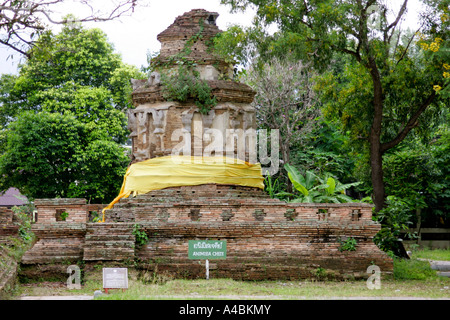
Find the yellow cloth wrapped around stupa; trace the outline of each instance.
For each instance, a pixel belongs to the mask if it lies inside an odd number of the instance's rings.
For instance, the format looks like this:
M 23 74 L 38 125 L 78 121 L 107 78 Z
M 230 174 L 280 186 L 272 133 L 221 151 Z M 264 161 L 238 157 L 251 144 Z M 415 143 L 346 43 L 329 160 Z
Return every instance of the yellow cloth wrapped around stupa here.
M 190 186 L 206 184 L 226 184 L 260 188 L 264 190 L 264 181 L 260 164 L 252 164 L 238 159 L 223 157 L 205 157 L 183 156 L 165 156 L 151 159 L 133 164 L 129 167 L 125 175 L 122 187 L 119 194 L 103 211 L 103 223 L 105 220 L 105 211 L 111 209 L 120 199 L 147 193 L 153 190 L 158 190 L 171 187 Z

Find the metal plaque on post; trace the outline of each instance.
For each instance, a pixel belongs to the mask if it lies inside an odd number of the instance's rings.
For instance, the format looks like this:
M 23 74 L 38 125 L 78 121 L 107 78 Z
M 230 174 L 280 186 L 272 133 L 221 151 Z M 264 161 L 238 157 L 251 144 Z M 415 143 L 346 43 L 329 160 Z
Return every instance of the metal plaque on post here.
M 128 289 L 128 269 L 126 268 L 103 268 L 103 287 L 104 289 L 107 294 L 109 289 L 121 289 L 123 290 Z

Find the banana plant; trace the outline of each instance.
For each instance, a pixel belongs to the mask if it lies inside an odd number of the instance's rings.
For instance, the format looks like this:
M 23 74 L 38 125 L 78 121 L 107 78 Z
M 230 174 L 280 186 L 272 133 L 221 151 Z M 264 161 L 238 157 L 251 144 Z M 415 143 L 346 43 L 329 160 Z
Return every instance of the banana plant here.
M 353 200 L 345 194 L 345 190 L 349 188 L 360 184 L 360 182 L 347 184 L 343 184 L 329 175 L 325 175 L 325 177 L 321 178 L 312 172 L 307 170 L 304 176 L 294 167 L 288 164 L 287 163 L 284 167 L 288 173 L 288 176 L 295 189 L 300 192 L 300 196 L 298 196 L 290 202 L 309 203 L 340 203 L 353 202 Z

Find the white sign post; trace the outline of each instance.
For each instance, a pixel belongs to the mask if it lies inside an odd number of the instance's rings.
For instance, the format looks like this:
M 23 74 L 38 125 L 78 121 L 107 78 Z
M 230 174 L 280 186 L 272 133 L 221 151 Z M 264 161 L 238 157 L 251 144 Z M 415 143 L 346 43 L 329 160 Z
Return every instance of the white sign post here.
M 122 291 L 128 289 L 128 269 L 126 268 L 103 268 L 103 287 L 105 291 L 105 293 L 108 293 L 108 290 L 113 289 L 122 289 Z

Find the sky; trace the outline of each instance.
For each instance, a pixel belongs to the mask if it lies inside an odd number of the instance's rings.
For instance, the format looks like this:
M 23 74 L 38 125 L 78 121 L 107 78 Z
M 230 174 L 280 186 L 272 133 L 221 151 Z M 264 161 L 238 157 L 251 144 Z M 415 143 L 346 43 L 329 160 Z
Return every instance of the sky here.
M 160 43 L 156 40 L 157 35 L 163 31 L 174 22 L 175 18 L 180 15 L 193 9 L 203 9 L 220 13 L 216 23 L 221 30 L 226 30 L 230 24 L 238 24 L 246 26 L 251 25 L 254 14 L 251 10 L 246 13 L 230 13 L 230 7 L 225 5 L 221 5 L 219 0 L 148 0 L 149 4 L 147 7 L 139 8 L 130 16 L 125 16 L 117 20 L 107 22 L 89 23 L 84 25 L 89 28 L 97 27 L 103 30 L 107 35 L 109 41 L 114 45 L 116 52 L 121 54 L 123 61 L 128 64 L 133 65 L 139 68 L 143 65 L 147 64 L 146 60 L 148 51 L 155 52 L 160 50 Z M 17 67 L 19 60 L 19 54 L 0 46 L 0 74 L 7 73 L 17 73 Z M 60 8 L 61 15 L 72 13 L 77 16 L 81 16 L 80 7 L 75 5 L 70 1 L 66 1 L 63 7 Z M 414 27 L 416 21 L 415 16 L 418 11 L 417 6 L 418 0 L 410 0 L 409 9 L 409 15 L 406 22 Z M 14 59 L 6 59 L 12 52 L 14 55 Z M 397 0 L 392 3 L 402 3 Z M 58 26 L 52 26 L 57 30 Z

